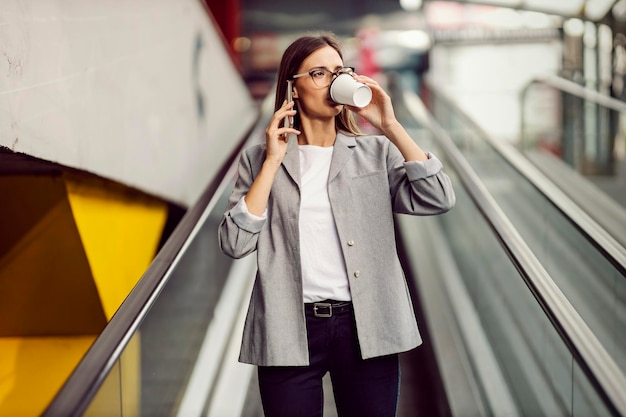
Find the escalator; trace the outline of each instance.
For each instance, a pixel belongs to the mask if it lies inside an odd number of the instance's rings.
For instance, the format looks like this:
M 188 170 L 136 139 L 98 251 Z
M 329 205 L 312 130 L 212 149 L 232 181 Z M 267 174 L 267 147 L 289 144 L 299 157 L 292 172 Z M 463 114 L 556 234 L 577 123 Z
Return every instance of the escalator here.
M 604 246 L 536 187 L 504 157 L 486 142 L 463 136 L 468 126 L 455 129 L 439 120 L 433 102 L 428 109 L 414 93 L 404 91 L 399 77 L 392 87 L 398 117 L 421 146 L 435 153 L 442 161 L 456 188 L 457 207 L 446 215 L 424 218 L 398 215 L 398 242 L 418 310 L 418 319 L 428 345 L 416 361 L 427 368 L 435 388 L 428 415 L 481 416 L 563 415 L 626 416 L 623 390 L 626 385 L 626 337 L 623 333 L 626 303 L 626 281 L 622 251 Z M 219 252 L 216 231 L 232 187 L 238 150 L 264 138 L 263 131 L 272 112 L 271 97 L 266 98 L 257 124 L 227 161 L 196 205 L 187 213 L 153 263 L 48 408 L 44 416 L 115 415 L 173 416 L 261 416 L 255 395 L 253 367 L 237 363 L 238 345 L 255 267 L 254 255 L 235 262 Z M 421 386 L 404 384 L 402 396 L 425 398 Z M 401 416 L 418 415 L 408 406 L 400 411 Z
M 422 135 L 436 154 L 443 154 L 444 164 L 455 182 L 457 205 L 454 210 L 433 222 L 401 217 L 402 230 L 412 230 L 402 238 L 412 247 L 411 260 L 415 267 L 421 297 L 440 356 L 439 361 L 454 415 L 623 415 L 626 341 L 620 329 L 624 329 L 626 282 L 624 248 L 570 199 L 545 185 L 552 183 L 519 154 L 491 143 L 486 134 L 464 116 L 454 104 L 430 87 L 428 108 L 412 94 L 405 93 L 408 112 L 423 126 L 429 126 L 430 133 Z M 429 236 L 428 244 L 418 236 Z

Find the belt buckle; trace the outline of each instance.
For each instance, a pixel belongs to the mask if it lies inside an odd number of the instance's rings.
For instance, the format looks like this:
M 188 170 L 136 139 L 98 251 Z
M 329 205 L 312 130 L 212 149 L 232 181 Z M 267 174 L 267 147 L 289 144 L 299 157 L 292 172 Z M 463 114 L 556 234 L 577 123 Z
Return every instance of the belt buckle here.
M 313 309 L 314 315 L 315 317 L 322 318 L 328 318 L 332 317 L 332 304 L 330 303 L 314 303 Z M 328 312 L 326 313 L 322 312 L 320 313 L 318 312 L 318 308 L 328 308 Z

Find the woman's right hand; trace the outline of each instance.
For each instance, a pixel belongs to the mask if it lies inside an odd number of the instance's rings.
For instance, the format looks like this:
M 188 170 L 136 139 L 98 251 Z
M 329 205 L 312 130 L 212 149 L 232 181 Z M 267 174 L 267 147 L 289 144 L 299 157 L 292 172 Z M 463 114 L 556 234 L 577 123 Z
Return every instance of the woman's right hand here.
M 279 164 L 282 162 L 287 149 L 287 145 L 289 134 L 292 133 L 298 135 L 302 132 L 290 127 L 283 127 L 283 123 L 286 117 L 294 117 L 296 113 L 295 108 L 293 110 L 294 102 L 287 103 L 285 100 L 282 107 L 276 111 L 266 129 L 266 137 L 267 149 L 266 160 Z

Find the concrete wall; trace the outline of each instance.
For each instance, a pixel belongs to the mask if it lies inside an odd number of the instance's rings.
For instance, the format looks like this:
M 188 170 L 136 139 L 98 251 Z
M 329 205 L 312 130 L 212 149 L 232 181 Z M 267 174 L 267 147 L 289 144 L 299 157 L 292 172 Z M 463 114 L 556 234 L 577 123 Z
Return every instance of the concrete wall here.
M 2 149 L 0 161 L 0 281 L 0 415 L 40 415 L 150 264 L 158 247 L 169 210 L 165 200 L 187 206 L 193 204 L 232 149 L 256 118 L 256 106 L 230 58 L 211 18 L 199 0 L 0 0 L 0 147 L 75 169 L 39 169 L 42 165 Z M 105 397 L 89 409 L 94 415 L 139 414 L 140 335 L 124 353 L 124 367 L 105 383 Z M 118 402 L 123 392 L 125 403 Z
M 219 167 L 218 163 L 248 128 L 255 117 L 254 103 L 224 48 L 223 43 L 200 0 L 93 0 L 89 1 L 73 0 L 43 1 L 37 0 L 2 0 L 0 11 L 0 144 L 14 151 L 93 173 L 186 206 L 194 202 Z

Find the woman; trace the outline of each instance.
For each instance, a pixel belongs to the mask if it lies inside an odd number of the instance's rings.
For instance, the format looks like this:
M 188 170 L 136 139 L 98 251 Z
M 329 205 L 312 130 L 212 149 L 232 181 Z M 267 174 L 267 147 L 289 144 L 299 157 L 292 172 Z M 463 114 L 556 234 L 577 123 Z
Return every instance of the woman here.
M 245 324 L 240 361 L 257 365 L 261 397 L 266 416 L 321 416 L 323 405 L 322 378 L 329 371 L 339 416 L 395 416 L 399 391 L 398 353 L 412 349 L 421 343 L 408 290 L 396 251 L 393 213 L 432 215 L 448 211 L 455 203 L 454 192 L 440 162 L 434 155 L 425 153 L 411 138 L 396 119 L 390 98 L 375 80 L 352 73 L 356 80 L 369 86 L 373 94 L 372 100 L 364 109 L 341 105 L 330 100 L 329 85 L 338 74 L 347 72 L 337 40 L 330 34 L 298 38 L 285 51 L 279 68 L 275 113 L 266 130 L 266 143 L 244 150 L 239 164 L 238 179 L 219 229 L 220 245 L 225 254 L 240 259 L 256 250 L 258 271 Z M 360 136 L 354 118 L 356 112 L 384 134 L 377 136 Z M 292 84 L 293 103 L 285 100 L 287 84 Z M 283 125 L 284 118 L 293 118 L 293 127 Z

